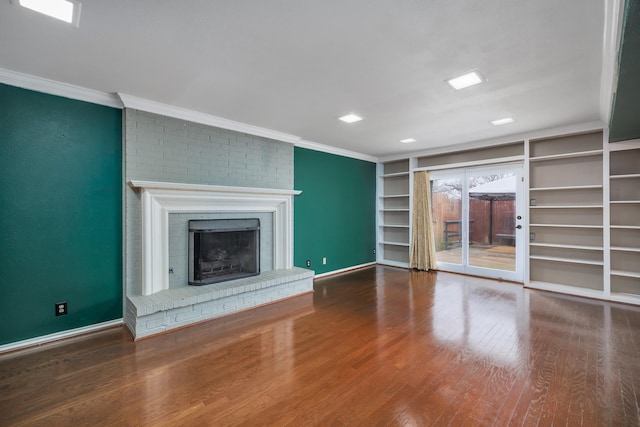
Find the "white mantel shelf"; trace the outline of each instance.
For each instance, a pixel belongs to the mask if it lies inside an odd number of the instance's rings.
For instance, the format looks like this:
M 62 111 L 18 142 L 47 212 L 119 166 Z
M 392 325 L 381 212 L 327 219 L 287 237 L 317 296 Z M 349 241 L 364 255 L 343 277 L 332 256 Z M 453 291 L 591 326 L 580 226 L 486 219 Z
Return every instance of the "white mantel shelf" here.
M 131 180 L 128 185 L 134 189 L 158 189 L 167 190 L 190 191 L 245 194 L 261 194 L 284 195 L 298 195 L 303 192 L 299 190 L 274 189 L 268 188 L 237 187 L 214 185 L 193 184 L 166 182 L 161 182 L 137 180 Z
M 293 197 L 302 192 L 296 190 L 223 186 L 131 180 L 128 186 L 141 193 L 142 279 L 142 295 L 151 295 L 169 288 L 169 266 L 168 255 L 169 235 L 168 216 L 172 213 L 204 213 L 271 212 L 273 216 L 273 228 L 274 234 L 273 251 L 274 269 L 288 269 L 293 267 Z

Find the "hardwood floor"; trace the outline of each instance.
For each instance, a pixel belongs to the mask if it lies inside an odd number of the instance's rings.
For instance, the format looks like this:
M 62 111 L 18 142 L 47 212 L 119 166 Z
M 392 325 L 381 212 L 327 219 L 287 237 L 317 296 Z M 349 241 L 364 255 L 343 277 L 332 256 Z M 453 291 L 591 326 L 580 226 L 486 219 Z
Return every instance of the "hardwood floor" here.
M 443 273 L 414 272 L 379 266 L 315 281 L 315 293 L 134 343 L 125 329 L 118 328 L 33 349 L 0 355 L 0 425 L 56 426 L 113 425 L 119 426 L 348 425 L 464 426 L 469 425 L 578 425 L 611 426 L 640 425 L 640 308 L 522 289 L 519 285 Z

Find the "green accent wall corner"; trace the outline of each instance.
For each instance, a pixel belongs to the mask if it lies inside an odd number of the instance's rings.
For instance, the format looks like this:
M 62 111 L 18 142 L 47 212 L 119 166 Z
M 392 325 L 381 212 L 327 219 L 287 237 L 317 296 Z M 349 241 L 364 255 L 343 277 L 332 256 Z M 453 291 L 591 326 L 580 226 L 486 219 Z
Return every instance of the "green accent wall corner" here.
M 122 110 L 0 84 L 0 269 L 2 273 L 0 307 L 3 317 L 0 327 L 0 345 L 108 321 L 122 317 Z M 55 317 L 55 303 L 67 300 L 69 314 Z
M 311 268 L 318 274 L 342 269 L 375 261 L 375 228 L 376 164 L 371 162 L 349 158 L 303 148 L 294 147 L 294 188 L 303 192 L 294 199 L 294 266 L 306 268 L 306 259 L 311 261 Z M 326 257 L 326 264 L 322 263 Z

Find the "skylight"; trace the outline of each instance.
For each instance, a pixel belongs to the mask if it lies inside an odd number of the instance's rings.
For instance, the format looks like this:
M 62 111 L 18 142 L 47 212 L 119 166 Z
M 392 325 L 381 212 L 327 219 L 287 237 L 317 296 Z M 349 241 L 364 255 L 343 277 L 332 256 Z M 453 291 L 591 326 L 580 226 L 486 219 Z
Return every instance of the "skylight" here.
M 81 4 L 79 2 L 66 0 L 19 0 L 19 5 L 32 10 L 77 26 L 78 26 L 79 22 L 80 8 Z
M 451 86 L 456 90 L 460 90 L 483 82 L 484 80 L 483 76 L 478 71 L 474 70 L 464 75 L 447 80 L 447 83 Z
M 346 123 L 354 123 L 363 120 L 363 118 L 355 114 L 351 113 L 349 114 L 348 114 L 339 118 L 339 120 L 340 120 Z
M 498 126 L 510 124 L 515 122 L 515 120 L 511 117 L 508 117 L 504 118 L 491 121 L 491 124 L 494 126 Z

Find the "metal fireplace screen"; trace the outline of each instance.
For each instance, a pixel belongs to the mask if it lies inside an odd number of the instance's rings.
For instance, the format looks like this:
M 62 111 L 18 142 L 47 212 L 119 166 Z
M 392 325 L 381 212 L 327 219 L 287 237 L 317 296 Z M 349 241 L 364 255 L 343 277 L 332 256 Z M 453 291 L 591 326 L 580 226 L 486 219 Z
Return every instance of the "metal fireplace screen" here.
M 256 218 L 250 219 L 196 220 L 189 220 L 189 285 L 202 285 L 256 275 L 260 273 L 259 259 L 260 237 L 260 221 Z

